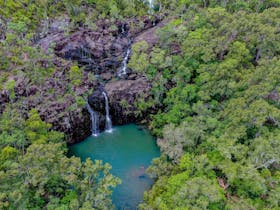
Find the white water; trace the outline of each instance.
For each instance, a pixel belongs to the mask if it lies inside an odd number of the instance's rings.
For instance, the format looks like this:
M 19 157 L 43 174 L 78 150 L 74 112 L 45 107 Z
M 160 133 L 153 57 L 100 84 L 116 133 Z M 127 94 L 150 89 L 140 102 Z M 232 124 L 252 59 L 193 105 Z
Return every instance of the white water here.
M 126 72 L 127 68 L 127 65 L 130 53 L 131 53 L 131 49 L 129 48 L 128 47 L 126 54 L 122 63 L 122 67 L 118 75 L 121 76 L 122 76 L 127 74 L 127 70 Z
M 154 7 L 153 3 L 155 2 L 153 0 L 149 0 L 149 7 L 152 8 Z
M 102 92 L 103 95 L 105 99 L 105 103 L 106 117 L 106 132 L 112 132 L 112 123 L 109 112 L 109 103 L 108 98 L 105 92 Z
M 91 128 L 92 136 L 98 136 L 99 132 L 99 123 L 98 114 L 93 110 L 88 102 L 88 100 L 86 106 L 86 107 L 89 113 L 90 113 L 91 121 L 92 125 L 91 123 Z
M 125 24 L 122 24 L 122 26 L 121 31 L 122 29 L 122 34 L 125 34 Z

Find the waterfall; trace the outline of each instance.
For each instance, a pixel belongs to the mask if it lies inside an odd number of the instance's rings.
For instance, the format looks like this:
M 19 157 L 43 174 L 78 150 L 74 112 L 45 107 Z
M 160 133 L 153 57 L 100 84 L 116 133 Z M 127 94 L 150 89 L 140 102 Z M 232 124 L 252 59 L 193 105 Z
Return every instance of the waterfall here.
M 99 118 L 97 113 L 93 110 L 87 100 L 86 107 L 87 109 L 90 114 L 91 120 L 91 128 L 92 136 L 98 136 L 99 132 Z
M 131 51 L 130 47 L 129 47 L 126 52 L 126 54 L 123 61 L 122 62 L 122 67 L 119 73 L 118 72 L 118 76 L 122 76 L 127 74 L 126 69 L 127 71 L 127 65 L 130 53 L 131 53 Z
M 121 30 L 123 35 L 124 33 L 125 35 L 126 30 L 125 32 L 125 24 L 122 24 Z
M 149 2 L 149 7 L 152 8 L 154 7 L 154 1 L 152 0 L 147 1 Z
M 105 103 L 106 117 L 106 132 L 112 132 L 112 123 L 109 112 L 109 103 L 108 98 L 105 92 L 102 92 L 103 95 L 105 99 Z

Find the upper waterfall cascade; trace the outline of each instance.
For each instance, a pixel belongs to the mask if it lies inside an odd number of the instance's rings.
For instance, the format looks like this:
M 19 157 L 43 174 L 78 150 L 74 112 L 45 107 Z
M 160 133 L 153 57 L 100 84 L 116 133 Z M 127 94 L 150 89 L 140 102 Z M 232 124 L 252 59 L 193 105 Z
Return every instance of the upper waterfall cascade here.
M 154 1 L 153 0 L 149 0 L 149 7 L 152 8 L 154 7 Z
M 127 66 L 129 57 L 131 52 L 131 48 L 129 47 L 126 52 L 126 54 L 124 58 L 122 63 L 122 67 L 118 75 L 118 76 L 122 76 L 127 74 Z
M 105 99 L 105 103 L 106 119 L 106 132 L 112 132 L 112 122 L 110 117 L 109 108 L 109 101 L 106 93 L 104 92 L 102 92 L 103 95 Z

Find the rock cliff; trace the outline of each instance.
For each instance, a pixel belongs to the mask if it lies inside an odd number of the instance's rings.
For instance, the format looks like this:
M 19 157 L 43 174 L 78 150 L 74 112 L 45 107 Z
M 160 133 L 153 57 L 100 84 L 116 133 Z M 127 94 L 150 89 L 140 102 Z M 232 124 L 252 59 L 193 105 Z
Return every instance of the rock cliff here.
M 128 70 L 128 74 L 124 77 L 120 78 L 117 74 L 121 67 L 124 56 L 132 41 L 145 39 L 145 32 L 150 34 L 155 32 L 156 25 L 161 19 L 152 20 L 147 17 L 143 17 L 140 19 L 131 19 L 124 21 L 115 21 L 114 23 L 105 21 L 100 21 L 96 23 L 96 30 L 85 28 L 80 28 L 67 34 L 65 30 L 68 26 L 67 18 L 59 21 L 55 19 L 51 25 L 49 33 L 35 43 L 47 54 L 52 55 L 56 71 L 54 73 L 52 77 L 48 78 L 43 86 L 28 86 L 28 81 L 22 80 L 18 78 L 12 78 L 16 81 L 15 88 L 16 98 L 13 100 L 22 100 L 22 96 L 26 98 L 22 101 L 22 109 L 26 117 L 30 109 L 36 107 L 38 110 L 43 120 L 52 124 L 54 129 L 65 133 L 67 142 L 74 143 L 82 140 L 86 137 L 90 135 L 90 117 L 85 107 L 75 107 L 75 101 L 77 97 L 82 97 L 87 101 L 86 93 L 93 92 L 88 96 L 88 100 L 92 108 L 100 114 L 100 130 L 104 129 L 105 123 L 105 103 L 102 91 L 106 92 L 108 96 L 110 105 L 110 114 L 114 125 L 119 125 L 132 122 L 136 122 L 142 119 L 135 115 L 136 110 L 135 101 L 140 95 L 148 96 L 151 85 L 147 79 L 141 75 L 134 74 L 132 70 Z M 85 69 L 83 78 L 81 84 L 71 89 L 71 94 L 65 96 L 69 91 L 69 79 L 65 76 L 73 62 L 77 62 L 79 66 Z M 5 89 L 0 94 L 0 113 L 5 108 L 5 104 L 10 103 L 9 95 Z M 154 45 L 156 40 L 153 34 L 153 39 L 146 37 L 149 44 Z M 96 75 L 96 79 L 90 79 L 88 76 L 89 73 Z M 57 95 L 64 95 L 62 101 Z

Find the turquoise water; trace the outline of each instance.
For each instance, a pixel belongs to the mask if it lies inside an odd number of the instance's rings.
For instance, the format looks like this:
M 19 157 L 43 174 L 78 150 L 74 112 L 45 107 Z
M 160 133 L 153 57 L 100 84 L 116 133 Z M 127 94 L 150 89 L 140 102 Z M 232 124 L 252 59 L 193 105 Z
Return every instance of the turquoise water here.
M 153 183 L 153 180 L 148 177 L 145 173 L 145 169 L 149 166 L 153 158 L 161 156 L 159 149 L 156 145 L 155 139 L 150 135 L 148 131 L 134 124 L 129 124 L 129 125 L 114 127 L 113 133 L 102 133 L 97 137 L 89 137 L 82 142 L 69 147 L 70 155 L 74 155 L 84 160 L 89 157 L 93 160 L 96 159 L 102 160 L 111 164 L 112 166 L 112 174 L 122 179 L 122 184 L 115 189 L 113 193 L 113 201 L 117 209 L 127 209 L 131 210 L 136 209 L 138 204 L 142 201 L 144 191 L 148 190 Z

